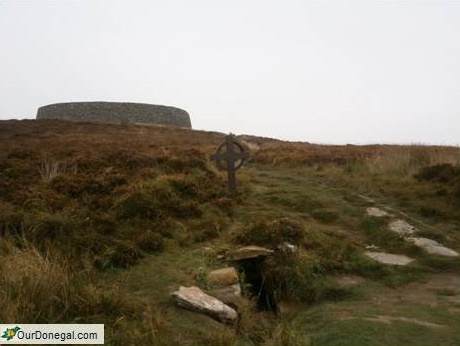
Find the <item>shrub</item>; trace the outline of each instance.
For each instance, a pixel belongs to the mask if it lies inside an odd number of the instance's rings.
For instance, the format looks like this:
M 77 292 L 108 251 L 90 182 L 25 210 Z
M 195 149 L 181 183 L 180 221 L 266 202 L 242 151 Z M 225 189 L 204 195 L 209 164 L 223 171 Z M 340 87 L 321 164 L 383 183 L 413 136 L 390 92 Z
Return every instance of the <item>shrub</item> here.
M 116 267 L 121 267 L 126 268 L 131 266 L 136 263 L 141 256 L 141 252 L 132 245 L 127 243 L 123 243 L 119 242 L 115 247 L 110 259 L 112 264 Z
M 174 191 L 178 192 L 181 196 L 195 198 L 199 196 L 200 192 L 199 187 L 194 176 L 182 174 L 175 174 L 177 175 L 168 176 L 167 179 L 168 182 L 174 190 Z
M 115 208 L 118 219 L 144 218 L 151 219 L 163 218 L 167 216 L 181 218 L 198 217 L 202 215 L 202 211 L 197 201 L 195 200 L 180 196 L 173 188 L 167 178 L 161 177 L 137 187 L 133 192 L 131 192 L 118 203 Z
M 195 225 L 191 225 L 194 241 L 197 242 L 201 242 L 211 240 L 216 238 L 220 235 L 221 227 L 220 223 L 216 221 L 212 220 L 204 220 Z
M 432 218 L 438 220 L 439 220 L 443 219 L 444 215 L 443 211 L 438 209 L 438 208 L 431 206 L 421 206 L 420 209 L 420 215 L 427 218 Z
M 164 246 L 164 239 L 162 235 L 148 230 L 139 237 L 136 242 L 140 249 L 143 250 L 147 252 L 155 252 L 163 250 Z
M 24 213 L 16 209 L 12 204 L 8 203 L 2 201 L 0 205 L 1 210 L 0 217 L 0 235 L 4 236 L 8 233 L 9 234 L 17 235 L 21 234 L 24 226 Z
M 91 221 L 91 224 L 94 228 L 97 233 L 105 235 L 113 235 L 117 233 L 118 225 L 118 224 L 115 219 L 114 221 L 110 215 L 101 213 L 97 213 L 91 213 L 89 217 Z
M 312 284 L 312 277 L 306 266 L 303 266 L 298 257 L 290 253 L 283 251 L 277 251 L 274 255 L 267 258 L 263 266 L 263 272 L 262 270 L 263 280 L 268 290 L 275 293 L 276 299 L 277 301 L 304 298 L 309 295 L 307 293 Z
M 460 166 L 454 166 L 451 164 L 446 163 L 425 167 L 424 167 L 417 173 L 413 177 L 419 181 L 434 181 L 444 183 L 456 182 L 460 181 Z
M 235 238 L 236 241 L 243 244 L 251 244 L 267 246 L 276 246 L 281 244 L 284 242 L 288 242 L 296 244 L 300 243 L 304 235 L 304 229 L 302 224 L 295 220 L 286 217 L 271 221 L 259 220 L 251 224 L 240 232 Z
M 308 258 L 285 251 L 276 251 L 274 255 L 267 258 L 263 266 L 263 270 L 262 274 L 267 290 L 272 291 L 276 297 L 277 301 L 287 300 L 290 301 L 302 301 L 310 303 L 316 303 L 327 300 L 339 300 L 348 296 L 350 292 L 344 289 L 337 287 L 333 281 L 328 279 L 326 275 L 330 272 L 330 268 L 327 268 L 327 263 L 320 259 L 313 257 Z
M 49 240 L 54 239 L 61 237 L 69 237 L 74 231 L 78 225 L 78 221 L 74 218 L 61 213 L 47 214 L 43 214 L 37 215 L 37 221 L 39 225 L 37 232 L 35 236 L 37 242 Z
M 131 193 L 119 202 L 116 208 L 117 219 L 128 219 L 137 217 L 144 218 L 154 219 L 159 216 L 161 211 L 156 207 L 153 195 L 147 191 L 141 189 Z

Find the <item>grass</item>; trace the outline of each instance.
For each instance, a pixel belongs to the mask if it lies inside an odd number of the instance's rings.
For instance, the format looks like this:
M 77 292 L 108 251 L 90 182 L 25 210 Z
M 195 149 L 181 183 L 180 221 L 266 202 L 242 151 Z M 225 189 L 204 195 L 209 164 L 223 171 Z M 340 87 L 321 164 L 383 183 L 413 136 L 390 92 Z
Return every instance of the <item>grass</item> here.
M 389 218 L 380 219 L 365 216 L 365 207 L 385 205 L 393 208 L 392 213 L 414 223 L 424 235 L 458 250 L 460 246 L 460 219 L 457 196 L 459 148 L 420 146 L 324 146 L 305 143 L 290 143 L 249 136 L 242 136 L 247 143 L 257 143 L 258 150 L 252 152 L 250 162 L 238 171 L 239 197 L 232 201 L 227 191 L 225 174 L 216 170 L 208 158 L 224 135 L 168 127 L 74 123 L 58 121 L 4 121 L 1 127 L 1 210 L 0 219 L 2 274 L 0 322 L 5 323 L 106 323 L 106 344 L 199 345 L 242 345 L 453 344 L 458 343 L 458 329 L 453 323 L 458 314 L 449 310 L 448 299 L 457 297 L 457 290 L 450 286 L 437 286 L 431 293 L 440 299 L 438 308 L 429 310 L 413 302 L 398 303 L 394 294 L 406 297 L 405 286 L 414 285 L 416 294 L 421 294 L 423 285 L 438 274 L 453 275 L 460 269 L 459 260 L 428 255 L 386 230 Z M 234 302 L 240 317 L 237 326 L 224 326 L 204 316 L 183 310 L 173 305 L 168 294 L 180 285 L 207 288 L 206 273 L 224 265 L 221 255 L 233 247 L 248 244 L 265 246 L 275 249 L 284 242 L 296 245 L 300 251 L 293 255 L 278 249 L 262 268 L 262 275 L 279 301 L 278 315 L 256 310 L 253 298 L 245 297 Z M 373 244 L 381 249 L 414 257 L 417 261 L 407 267 L 388 267 L 371 260 L 363 255 L 365 244 Z M 378 316 L 386 314 L 446 325 L 439 330 L 403 320 L 379 321 Z M 338 277 L 358 275 L 366 282 L 361 287 L 340 286 Z M 375 297 L 383 298 L 383 305 L 376 304 Z M 359 194 L 372 198 L 374 202 L 362 199 Z
M 381 297 L 384 298 L 393 295 L 393 299 L 399 299 L 395 294 L 386 292 L 377 286 L 370 286 L 362 289 L 362 293 L 372 298 L 365 298 L 368 304 L 359 304 L 352 300 L 345 300 L 320 306 L 316 306 L 290 317 L 291 321 L 290 326 L 295 329 L 302 327 L 304 337 L 309 337 L 312 345 L 397 345 L 401 344 L 428 345 L 433 344 L 454 345 L 458 343 L 458 327 L 455 320 L 452 320 L 453 315 L 444 308 L 430 308 L 422 302 L 412 303 L 401 301 L 397 304 L 391 304 L 391 300 L 383 304 L 378 302 L 375 298 L 375 293 L 385 294 Z
M 2 266 L 2 298 L 1 321 L 24 321 L 21 323 L 33 323 L 38 320 L 51 323 L 59 319 L 65 311 L 69 308 L 71 291 L 70 283 L 72 276 L 67 264 L 60 259 L 53 259 L 49 255 L 41 253 L 31 245 L 23 241 L 20 249 L 8 242 L 2 241 L 2 248 L 3 257 Z
M 435 330 L 422 326 L 402 321 L 386 324 L 385 323 L 362 320 L 347 320 L 332 323 L 329 327 L 330 331 L 322 335 L 319 335 L 313 338 L 311 345 L 338 346 L 357 345 L 355 344 L 372 346 L 379 345 L 395 345 L 412 343 L 414 339 L 418 340 L 416 345 L 429 345 L 436 344 L 453 345 L 457 343 L 460 339 L 446 334 L 441 330 Z

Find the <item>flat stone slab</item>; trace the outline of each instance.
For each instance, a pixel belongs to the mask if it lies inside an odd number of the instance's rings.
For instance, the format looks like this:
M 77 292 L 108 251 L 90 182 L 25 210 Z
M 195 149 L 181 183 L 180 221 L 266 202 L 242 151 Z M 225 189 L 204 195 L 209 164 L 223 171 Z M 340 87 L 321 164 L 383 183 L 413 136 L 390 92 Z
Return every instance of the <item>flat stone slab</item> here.
M 209 273 L 207 278 L 210 283 L 217 286 L 227 286 L 235 284 L 239 282 L 239 279 L 238 274 L 235 268 L 233 267 L 226 267 L 220 269 L 214 270 Z
M 216 298 L 206 294 L 199 288 L 194 286 L 190 287 L 185 287 L 181 286 L 178 290 L 172 293 L 171 295 L 178 305 L 188 310 L 194 311 L 205 314 L 224 323 L 234 323 L 237 319 L 237 315 L 236 311 Z
M 449 257 L 458 257 L 459 253 L 453 250 L 448 248 L 437 242 L 431 239 L 425 238 L 421 238 L 411 237 L 413 238 L 408 238 L 407 240 L 412 242 L 417 246 L 423 248 L 427 253 L 437 255 Z
M 415 260 L 404 255 L 398 255 L 386 253 L 378 252 L 365 252 L 364 254 L 369 257 L 381 263 L 392 265 L 398 265 L 402 266 L 410 263 Z
M 397 233 L 402 236 L 406 236 L 411 235 L 419 231 L 418 229 L 404 221 L 399 219 L 390 223 L 388 227 L 392 231 Z
M 370 207 L 366 209 L 367 214 L 370 216 L 380 217 L 391 216 L 387 212 L 381 209 L 374 207 Z
M 273 254 L 274 251 L 269 249 L 257 246 L 245 246 L 247 247 L 243 247 L 230 251 L 227 255 L 227 259 L 235 261 L 253 258 L 262 257 L 260 256 L 265 257 Z

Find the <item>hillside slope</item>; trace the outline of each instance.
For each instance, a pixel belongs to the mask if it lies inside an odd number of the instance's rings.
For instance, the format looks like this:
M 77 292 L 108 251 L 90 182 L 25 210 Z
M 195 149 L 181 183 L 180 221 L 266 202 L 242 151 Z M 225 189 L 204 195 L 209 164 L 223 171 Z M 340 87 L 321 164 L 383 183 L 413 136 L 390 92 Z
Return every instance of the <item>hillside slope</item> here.
M 224 138 L 224 134 L 156 126 L 114 125 L 41 120 L 39 121 L 1 121 L 1 172 L 2 300 L 1 321 L 5 323 L 106 323 L 106 344 L 249 345 L 259 344 L 314 345 L 422 345 L 458 343 L 460 309 L 459 258 L 431 255 L 388 230 L 388 224 L 397 219 L 403 219 L 418 228 L 423 237 L 433 239 L 458 252 L 460 248 L 460 213 L 459 148 L 419 146 L 325 146 L 306 143 L 292 143 L 251 136 L 238 137 L 252 149 L 250 161 L 238 172 L 239 194 L 235 201 L 228 197 L 225 174 L 216 170 L 209 157 Z M 168 295 L 180 285 L 197 285 L 212 291 L 206 276 L 209 271 L 227 265 L 221 258 L 227 251 L 242 245 L 257 245 L 275 249 L 285 241 L 295 245 L 300 251 L 291 257 L 278 251 L 264 266 L 262 274 L 278 303 L 277 313 L 257 310 L 255 302 L 257 295 L 241 276 L 244 297 L 231 302 L 240 315 L 238 325 L 223 325 L 207 317 L 176 308 Z M 416 260 L 407 266 L 387 266 L 363 255 L 369 248 L 408 256 Z M 366 215 L 367 207 L 379 207 L 392 215 L 382 218 Z

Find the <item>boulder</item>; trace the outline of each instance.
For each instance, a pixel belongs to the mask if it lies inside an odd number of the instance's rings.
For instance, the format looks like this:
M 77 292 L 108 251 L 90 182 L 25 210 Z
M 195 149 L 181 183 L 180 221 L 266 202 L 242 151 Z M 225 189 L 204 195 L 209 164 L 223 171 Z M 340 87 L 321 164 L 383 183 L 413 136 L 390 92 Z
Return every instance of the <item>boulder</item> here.
M 408 257 L 404 255 L 398 255 L 386 253 L 378 252 L 365 252 L 364 254 L 369 257 L 381 263 L 392 265 L 406 265 L 414 260 L 414 259 Z
M 443 245 L 431 239 L 425 238 L 416 238 L 412 237 L 414 238 L 408 238 L 407 240 L 412 242 L 417 246 L 423 248 L 427 253 L 437 255 L 449 257 L 458 257 L 459 255 L 460 254 L 453 250 L 443 246 Z
M 209 282 L 213 285 L 218 286 L 227 286 L 235 284 L 239 282 L 238 274 L 235 268 L 233 267 L 226 267 L 220 269 L 214 270 L 209 273 L 207 278 Z
M 269 249 L 257 246 L 245 246 L 247 247 L 242 247 L 235 250 L 230 251 L 227 255 L 227 259 L 231 261 L 236 261 L 260 257 L 264 257 L 272 255 L 274 251 Z
M 185 287 L 181 286 L 178 290 L 172 293 L 171 295 L 178 305 L 188 310 L 199 312 L 208 315 L 213 318 L 225 323 L 234 323 L 237 319 L 237 315 L 236 311 L 216 298 L 206 294 L 198 287 Z

